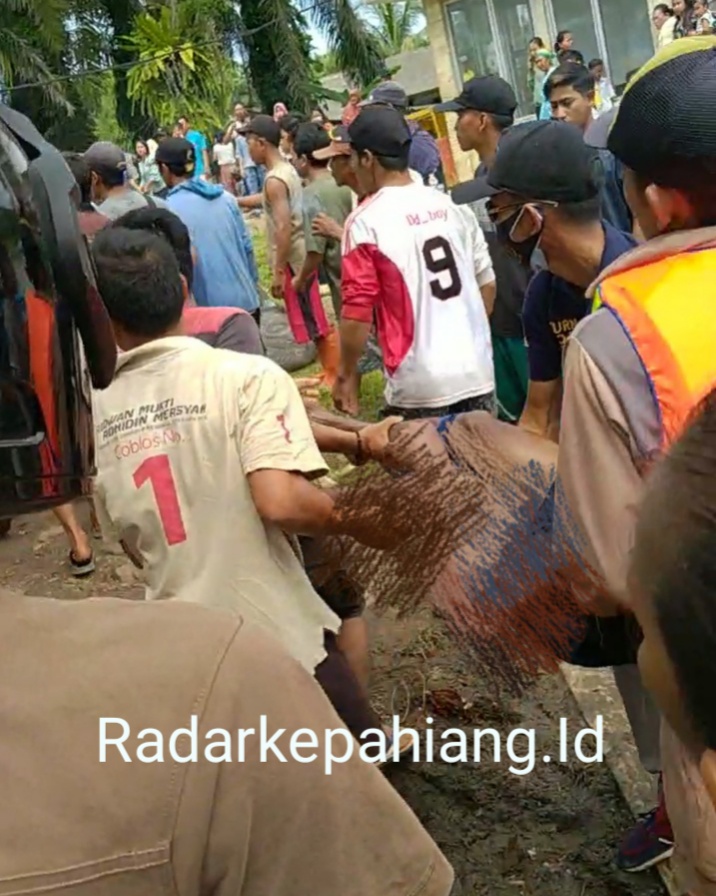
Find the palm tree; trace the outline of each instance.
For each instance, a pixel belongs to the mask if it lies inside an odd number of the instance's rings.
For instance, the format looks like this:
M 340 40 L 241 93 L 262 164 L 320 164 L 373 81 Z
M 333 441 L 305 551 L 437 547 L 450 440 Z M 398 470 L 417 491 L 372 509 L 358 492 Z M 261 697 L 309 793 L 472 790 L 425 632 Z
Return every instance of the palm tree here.
M 371 4 L 364 3 L 361 7 L 361 14 L 379 41 L 382 53 L 387 57 L 425 45 L 426 39 L 418 33 L 425 27 L 423 7 L 420 0 L 402 0 L 402 2 L 382 2 Z
M 310 41 L 308 33 L 308 20 L 325 36 L 328 48 L 337 68 L 352 82 L 363 85 L 372 82 L 383 70 L 383 55 L 379 42 L 349 0 L 299 0 L 301 8 L 292 5 L 291 0 L 240 0 L 240 15 L 246 34 L 241 41 L 245 49 L 251 81 L 264 107 L 268 109 L 279 100 L 298 111 L 308 111 L 321 90 L 310 64 Z
M 0 0 L 0 84 L 13 89 L 21 82 L 42 82 L 41 95 L 37 90 L 12 92 L 11 96 L 36 118 L 43 116 L 47 101 L 84 104 L 99 91 L 104 98 L 109 80 L 91 72 L 113 66 L 117 126 L 130 137 L 148 131 L 157 115 L 173 111 L 171 92 L 187 103 L 199 102 L 206 111 L 213 104 L 218 115 L 228 114 L 227 91 L 235 90 L 238 66 L 245 66 L 254 98 L 267 110 L 280 100 L 296 111 L 308 111 L 321 92 L 310 58 L 309 21 L 323 32 L 339 69 L 357 84 L 370 84 L 383 70 L 383 54 L 379 40 L 348 0 Z M 169 12 L 171 28 L 147 29 L 148 19 L 160 20 L 163 9 Z M 149 76 L 156 54 L 161 59 Z M 91 121 L 95 111 L 89 108 L 86 118 Z M 165 93 L 163 105 L 157 91 Z
M 0 15 L 0 86 L 9 89 L 24 83 L 44 82 L 43 97 L 49 103 L 69 109 L 64 85 L 55 79 L 52 62 L 58 63 L 62 54 L 65 36 L 64 19 L 67 9 L 64 0 L 2 0 L 3 9 Z

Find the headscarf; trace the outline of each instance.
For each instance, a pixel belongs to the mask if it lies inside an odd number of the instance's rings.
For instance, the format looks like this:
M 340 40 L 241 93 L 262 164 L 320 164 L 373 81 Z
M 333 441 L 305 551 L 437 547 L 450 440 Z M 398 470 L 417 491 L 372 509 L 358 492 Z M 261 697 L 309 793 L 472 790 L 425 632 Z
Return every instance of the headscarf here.
M 274 121 L 278 122 L 281 118 L 288 114 L 288 110 L 285 104 L 281 102 L 274 103 L 273 111 L 273 115 Z

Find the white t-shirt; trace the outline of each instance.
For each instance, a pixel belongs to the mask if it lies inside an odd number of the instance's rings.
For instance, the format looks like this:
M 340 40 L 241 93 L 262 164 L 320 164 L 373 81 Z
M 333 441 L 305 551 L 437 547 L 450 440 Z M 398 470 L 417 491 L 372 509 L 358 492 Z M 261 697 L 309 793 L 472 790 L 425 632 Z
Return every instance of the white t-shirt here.
M 260 625 L 277 637 L 288 651 L 312 673 L 324 657 L 324 630 L 338 631 L 339 620 L 312 588 L 295 548 L 280 528 L 261 519 L 253 502 L 247 475 L 262 468 L 295 471 L 314 476 L 326 472 L 298 391 L 291 377 L 267 358 L 213 348 L 192 337 L 171 337 L 154 341 L 120 355 L 114 381 L 107 390 L 94 392 L 94 405 L 98 470 L 95 497 L 105 533 L 134 542 L 144 560 L 148 599 L 173 598 L 229 609 Z
M 368 323 L 374 320 L 384 359 L 387 403 L 398 408 L 437 408 L 494 391 L 493 359 L 489 323 L 480 288 L 495 279 L 488 247 L 479 224 L 469 208 L 456 206 L 445 193 L 413 182 L 405 186 L 386 187 L 364 201 L 347 219 L 342 246 L 342 317 Z
M 230 144 L 224 144 L 216 143 L 213 148 L 213 159 L 219 166 L 235 164 L 235 154 L 234 147 Z

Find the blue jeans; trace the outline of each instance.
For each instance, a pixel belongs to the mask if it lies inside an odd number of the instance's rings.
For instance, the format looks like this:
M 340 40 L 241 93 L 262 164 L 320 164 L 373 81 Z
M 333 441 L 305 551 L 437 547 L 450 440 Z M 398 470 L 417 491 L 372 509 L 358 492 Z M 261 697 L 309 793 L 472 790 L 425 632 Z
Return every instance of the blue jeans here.
M 254 195 L 262 191 L 265 176 L 265 172 L 263 166 L 252 166 L 245 168 L 244 174 L 244 185 L 246 195 Z

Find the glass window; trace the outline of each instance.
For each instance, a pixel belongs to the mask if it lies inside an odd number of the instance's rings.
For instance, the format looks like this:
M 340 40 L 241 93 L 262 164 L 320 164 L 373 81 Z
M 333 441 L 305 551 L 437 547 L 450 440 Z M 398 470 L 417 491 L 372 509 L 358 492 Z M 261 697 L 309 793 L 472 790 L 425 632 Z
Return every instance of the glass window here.
M 499 67 L 497 49 L 490 23 L 486 0 L 458 0 L 447 5 L 449 26 L 462 82 L 478 75 L 499 74 Z
M 527 115 L 534 112 L 533 96 L 529 86 L 528 67 L 528 51 L 529 43 L 535 33 L 528 0 L 497 0 L 494 4 L 499 33 L 502 39 L 506 68 L 506 79 L 513 85 L 519 101 L 518 115 Z
M 600 56 L 591 5 L 589 0 L 552 0 L 556 31 L 571 31 L 574 40 L 573 48 L 583 54 L 586 64 L 592 59 Z M 633 0 L 617 0 L 624 6 L 631 4 L 636 5 Z M 646 9 L 645 4 L 642 8 L 643 14 Z
M 608 56 L 608 73 L 615 87 L 619 87 L 625 84 L 628 74 L 638 68 L 654 54 L 654 47 L 648 13 L 643 3 L 638 0 L 627 2 L 623 0 L 599 0 Z

